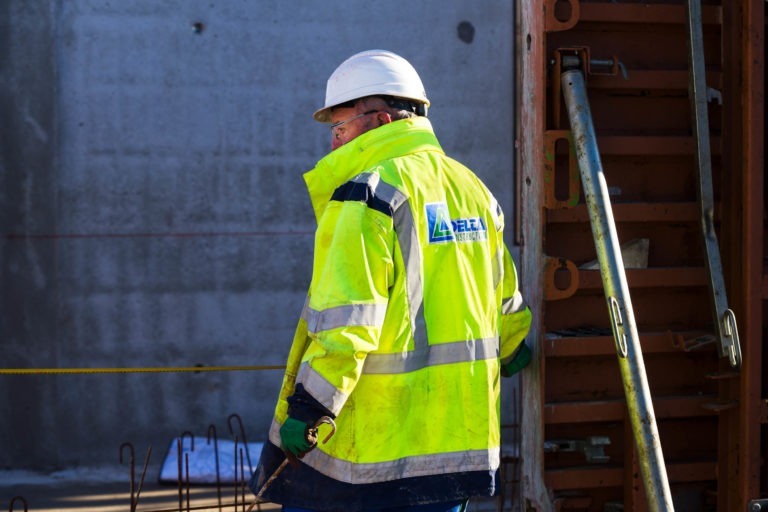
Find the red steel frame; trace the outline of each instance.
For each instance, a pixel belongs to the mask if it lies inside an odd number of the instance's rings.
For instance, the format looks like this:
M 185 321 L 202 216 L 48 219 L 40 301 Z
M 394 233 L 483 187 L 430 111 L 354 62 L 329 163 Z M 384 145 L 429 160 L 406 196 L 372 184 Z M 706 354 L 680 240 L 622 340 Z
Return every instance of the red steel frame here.
M 525 510 L 602 510 L 609 501 L 622 501 L 625 510 L 644 510 L 644 491 L 637 475 L 637 458 L 620 396 L 563 401 L 563 397 L 594 393 L 586 376 L 583 390 L 569 388 L 563 381 L 573 373 L 596 375 L 595 379 L 610 379 L 613 343 L 609 335 L 580 335 L 575 342 L 547 336 L 547 329 L 575 327 L 584 316 L 600 321 L 601 283 L 597 272 L 576 270 L 572 260 L 588 257 L 584 248 L 586 215 L 578 200 L 568 156 L 557 156 L 556 140 L 567 139 L 567 120 L 562 120 L 557 95 L 557 52 L 565 48 L 589 53 L 589 43 L 598 41 L 599 58 L 628 52 L 621 30 L 637 31 L 647 26 L 660 27 L 660 37 L 675 41 L 685 29 L 685 1 L 646 4 L 542 0 L 517 2 L 518 180 L 518 239 L 521 244 L 521 273 L 525 295 L 534 313 L 532 365 L 523 375 L 521 494 Z M 683 510 L 694 492 L 712 510 L 746 510 L 750 500 L 768 497 L 768 413 L 764 316 L 768 308 L 768 268 L 764 267 L 765 107 L 765 0 L 737 0 L 721 3 L 705 2 L 703 10 L 709 86 L 722 91 L 722 108 L 714 107 L 712 149 L 716 159 L 719 236 L 730 307 L 737 313 L 743 356 L 741 372 L 732 372 L 726 361 L 691 355 L 687 344 L 700 333 L 696 322 L 683 329 L 678 319 L 645 305 L 657 321 L 641 335 L 643 351 L 651 356 L 649 373 L 658 421 L 671 425 L 661 430 L 670 481 L 676 484 Z M 588 76 L 588 86 L 595 94 L 595 122 L 601 154 L 631 166 L 632 155 L 643 155 L 655 162 L 683 162 L 691 152 L 691 140 L 675 125 L 679 98 L 668 101 L 663 94 L 656 94 L 658 105 L 670 105 L 669 122 L 658 135 L 659 119 L 637 107 L 632 116 L 606 116 L 613 108 L 632 113 L 632 101 L 626 99 L 628 90 L 678 90 L 687 88 L 687 72 L 675 60 L 685 48 L 667 48 L 653 64 L 635 62 L 628 83 L 607 75 Z M 702 308 L 695 297 L 707 283 L 703 269 L 675 237 L 697 223 L 697 209 L 686 197 L 655 197 L 654 185 L 607 168 L 633 200 L 613 205 L 624 234 L 643 233 L 643 223 L 650 223 L 667 249 L 650 268 L 627 271 L 631 292 L 654 303 L 654 292 L 696 320 Z M 610 453 L 623 464 L 600 467 L 578 465 L 575 457 L 554 459 L 545 455 L 543 445 L 549 436 L 584 437 L 592 428 L 607 429 L 624 444 Z M 658 173 L 673 182 L 660 196 L 671 195 L 688 185 L 691 177 L 683 172 L 678 179 L 662 165 Z M 699 457 L 678 447 L 690 441 L 704 443 L 714 438 L 712 452 Z M 576 309 L 564 298 L 577 293 Z M 688 287 L 696 293 L 679 293 Z

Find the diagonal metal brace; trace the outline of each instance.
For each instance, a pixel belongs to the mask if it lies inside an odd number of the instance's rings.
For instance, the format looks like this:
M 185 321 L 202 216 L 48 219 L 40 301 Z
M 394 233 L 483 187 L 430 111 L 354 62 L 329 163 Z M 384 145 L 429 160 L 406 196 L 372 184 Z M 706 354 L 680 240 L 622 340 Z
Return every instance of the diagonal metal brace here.
M 741 352 L 735 313 L 729 309 L 717 237 L 715 230 L 714 213 L 715 208 L 712 178 L 711 157 L 708 111 L 708 91 L 706 83 L 703 39 L 701 0 L 687 0 L 687 11 L 689 63 L 689 95 L 691 103 L 693 134 L 699 181 L 697 191 L 706 256 L 706 268 L 709 276 L 714 328 L 719 341 L 720 357 L 728 357 L 731 367 L 738 370 L 741 365 Z

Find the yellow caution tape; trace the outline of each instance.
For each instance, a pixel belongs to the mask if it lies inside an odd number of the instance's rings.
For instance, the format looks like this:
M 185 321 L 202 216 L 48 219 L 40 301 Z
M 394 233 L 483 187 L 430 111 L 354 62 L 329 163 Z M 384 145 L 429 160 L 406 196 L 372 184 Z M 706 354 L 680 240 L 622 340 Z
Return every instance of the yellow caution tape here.
M 277 370 L 285 370 L 285 365 L 265 365 L 263 366 L 204 366 L 182 367 L 149 367 L 127 368 L 39 368 L 17 369 L 0 369 L 0 375 L 53 375 L 76 374 L 116 374 L 139 373 L 152 373 L 211 372 L 246 371 Z

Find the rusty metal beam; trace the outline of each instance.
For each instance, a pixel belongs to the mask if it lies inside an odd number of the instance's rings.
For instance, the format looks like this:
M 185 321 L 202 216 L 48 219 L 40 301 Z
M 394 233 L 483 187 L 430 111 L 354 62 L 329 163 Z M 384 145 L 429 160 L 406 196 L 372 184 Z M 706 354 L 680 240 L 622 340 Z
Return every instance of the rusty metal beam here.
M 622 483 L 623 468 L 587 468 L 579 467 L 577 468 L 555 469 L 547 470 L 546 477 L 547 486 L 554 491 L 573 489 L 584 489 L 604 487 L 619 487 Z
M 744 465 L 741 489 L 743 500 L 739 503 L 745 505 L 752 499 L 765 496 L 768 488 L 761 488 L 760 477 L 762 459 L 768 447 L 761 445 L 761 426 L 759 422 L 762 400 L 762 386 L 765 373 L 763 368 L 762 309 L 760 282 L 763 272 L 763 246 L 765 233 L 763 224 L 765 165 L 764 143 L 765 139 L 765 16 L 766 2 L 758 0 L 745 0 L 740 27 L 742 62 L 740 103 L 743 131 L 739 153 L 743 156 L 744 171 L 740 189 L 745 207 L 742 211 L 740 236 L 745 243 L 738 264 L 742 269 L 744 316 L 750 348 L 749 355 L 751 360 L 743 370 L 740 389 L 740 415 L 742 419 L 739 437 L 742 441 L 739 456 Z
M 616 354 L 613 338 L 608 336 L 553 337 L 548 335 L 544 340 L 544 352 L 546 357 L 574 357 L 597 356 L 608 356 Z M 669 331 L 658 333 L 641 333 L 640 336 L 643 353 L 648 354 L 672 353 L 685 351 L 685 340 L 696 338 L 706 333 L 700 331 L 676 332 Z
M 546 404 L 544 411 L 547 424 L 559 424 L 605 422 L 622 421 L 626 413 L 626 402 L 622 399 L 615 400 L 583 401 L 552 403 Z M 689 396 L 654 397 L 653 401 L 656 414 L 658 419 L 667 419 L 712 416 L 716 412 L 704 407 L 717 398 L 713 395 L 696 395 Z
M 612 208 L 616 222 L 696 222 L 699 218 L 697 203 L 689 202 L 660 203 L 615 203 Z M 585 205 L 580 205 L 573 208 L 552 210 L 547 211 L 547 220 L 551 223 L 584 223 L 590 219 Z
M 626 269 L 627 281 L 631 288 L 635 289 L 646 288 L 691 287 L 707 286 L 707 276 L 703 267 L 668 267 L 666 268 Z M 579 290 L 603 290 L 603 285 L 599 270 L 579 270 Z
M 724 175 L 722 195 L 733 200 L 722 205 L 725 256 L 727 260 L 728 288 L 740 313 L 744 351 L 744 365 L 739 379 L 724 382 L 721 386 L 722 400 L 738 400 L 739 407 L 725 415 L 721 423 L 718 498 L 718 510 L 745 510 L 750 500 L 768 491 L 768 481 L 760 482 L 760 459 L 766 448 L 761 445 L 761 398 L 763 375 L 763 263 L 764 161 L 765 63 L 764 50 L 765 28 L 765 2 L 761 0 L 741 0 L 723 3 L 723 100 Z
M 761 484 L 759 458 L 766 451 L 760 437 L 768 422 L 768 403 L 762 395 L 765 342 L 762 338 L 763 301 L 768 299 L 768 275 L 763 275 L 764 141 L 764 42 L 765 4 L 763 0 L 719 1 L 719 5 L 704 5 L 705 36 L 712 44 L 706 85 L 722 90 L 723 103 L 710 103 L 715 137 L 709 138 L 716 171 L 717 218 L 727 289 L 739 318 L 745 346 L 745 364 L 743 374 L 732 374 L 726 366 L 700 384 L 705 394 L 718 385 L 721 391 L 717 396 L 708 395 L 691 418 L 704 416 L 708 435 L 719 435 L 717 471 L 701 472 L 701 482 L 719 481 L 718 510 L 744 510 L 745 500 L 768 493 L 768 473 L 763 471 Z M 646 25 L 670 38 L 684 31 L 686 9 L 681 5 L 581 2 L 574 11 L 578 18 L 547 25 L 548 30 L 572 29 L 572 33 L 549 34 L 550 49 L 609 40 L 612 44 L 603 51 L 628 56 L 626 63 L 656 62 L 654 69 L 628 69 L 630 77 L 589 75 L 589 86 L 601 115 L 611 115 L 613 105 L 624 106 L 632 101 L 632 90 L 644 90 L 645 105 L 654 105 L 658 96 L 684 90 L 688 75 L 680 70 L 676 59 L 652 58 L 641 48 L 627 47 L 622 35 L 647 30 Z M 680 175 L 690 172 L 683 159 L 694 155 L 694 141 L 676 125 L 646 123 L 635 129 L 629 116 L 625 123 L 611 123 L 611 131 L 599 134 L 598 141 L 602 154 L 613 158 L 609 170 L 621 179 L 627 190 L 641 181 L 632 169 L 620 165 L 631 156 L 658 175 L 657 168 L 672 172 L 671 165 L 659 164 L 668 156 L 681 163 Z M 532 230 L 540 227 L 542 210 L 546 216 L 544 235 L 555 258 L 580 260 L 587 256 L 581 250 L 569 250 L 567 243 L 582 240 L 572 230 L 582 230 L 588 220 L 584 206 L 572 207 L 570 195 L 565 202 L 560 196 L 543 211 L 540 203 L 526 214 L 524 223 L 533 223 Z M 697 221 L 695 205 L 675 203 L 669 211 L 666 204 L 616 204 L 617 216 L 632 232 L 678 223 L 675 235 Z M 544 357 L 606 357 L 614 348 L 596 336 L 586 335 L 575 343 L 567 338 L 544 339 Z M 641 486 L 624 478 L 624 504 L 643 511 Z M 590 405 L 570 409 L 567 405 L 549 403 L 545 405 L 549 420 L 582 414 Z M 540 12 L 541 5 L 572 4 L 578 0 L 543 0 L 525 8 L 531 16 L 553 14 Z M 540 378 L 547 371 L 548 382 L 557 383 L 558 376 L 550 373 L 571 361 L 545 361 L 554 367 L 541 363 Z M 521 108 L 543 115 L 545 109 L 555 109 L 554 103 L 526 104 L 528 96 L 520 104 Z M 596 404 L 592 411 L 602 416 L 617 417 L 616 405 Z M 556 315 L 568 314 L 563 301 L 546 305 Z M 655 341 L 656 348 L 674 358 L 661 333 Z M 570 319 L 543 317 L 555 327 L 568 328 Z M 593 307 L 592 294 L 581 294 L 578 309 Z M 547 259 L 537 249 L 528 252 L 530 263 Z M 695 269 L 687 273 L 686 282 L 695 283 Z M 631 464 L 624 466 L 625 475 L 638 472 Z M 667 231 L 657 234 L 662 243 L 671 234 Z M 543 129 L 559 129 L 562 125 L 552 122 Z M 562 196 L 564 181 L 559 178 L 557 191 Z M 648 189 L 639 197 L 652 202 Z M 581 271 L 585 284 L 590 287 L 589 275 Z M 647 288 L 642 291 L 644 298 L 656 292 Z M 558 424 L 557 429 L 568 429 L 567 422 Z M 527 137 L 529 141 L 537 140 L 538 132 Z M 539 200 L 524 198 L 526 206 Z M 646 274 L 661 282 L 653 270 Z M 556 238 L 568 232 L 562 243 Z M 584 414 L 585 422 L 596 416 Z M 540 81 L 529 86 L 543 88 Z M 563 150 L 556 157 L 568 157 Z M 676 173 L 676 187 L 682 182 Z M 639 223 L 654 222 L 648 228 Z M 680 328 L 696 329 L 698 324 Z M 664 324 L 653 327 L 663 331 Z
M 638 4 L 616 4 L 600 2 L 602 3 L 581 3 L 579 21 L 588 22 L 634 24 L 685 24 L 686 15 L 682 5 L 669 5 L 644 3 Z M 719 25 L 722 19 L 722 10 L 720 6 L 706 6 L 703 10 L 703 20 L 704 24 Z
M 555 469 L 547 471 L 546 478 L 547 485 L 553 490 L 584 489 L 606 487 L 620 487 L 623 483 L 624 468 L 595 468 L 575 467 L 577 468 Z M 695 463 L 677 463 L 668 465 L 668 472 L 670 481 L 677 483 L 692 482 L 712 480 L 716 472 L 716 464 L 707 462 L 697 462 Z
M 589 77 L 589 87 L 595 89 L 632 89 L 655 90 L 678 90 L 682 91 L 687 88 L 688 74 L 686 70 L 659 70 L 629 69 L 627 80 L 620 76 L 593 75 Z M 711 88 L 720 89 L 722 85 L 722 73 L 714 72 L 708 72 L 706 81 Z
M 626 155 L 632 156 L 645 155 L 662 156 L 685 155 L 694 155 L 694 141 L 692 137 L 686 136 L 598 136 L 598 145 L 603 156 Z M 714 136 L 710 139 L 712 155 L 718 155 L 721 151 L 721 138 Z

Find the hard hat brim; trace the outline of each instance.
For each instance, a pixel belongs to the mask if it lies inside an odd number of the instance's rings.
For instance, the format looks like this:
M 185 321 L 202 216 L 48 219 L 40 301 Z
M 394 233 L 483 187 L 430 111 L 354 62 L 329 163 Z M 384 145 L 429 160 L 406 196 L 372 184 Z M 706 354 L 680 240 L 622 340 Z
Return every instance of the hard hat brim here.
M 314 112 L 313 117 L 316 121 L 323 123 L 330 123 L 331 119 L 330 112 L 333 107 L 325 107 L 318 110 Z
M 338 66 L 327 81 L 325 103 L 323 107 L 314 112 L 313 117 L 317 122 L 330 123 L 332 109 L 347 102 L 371 96 L 392 96 L 430 105 L 422 82 L 417 72 L 409 62 L 397 54 L 384 50 L 369 50 L 353 55 Z

